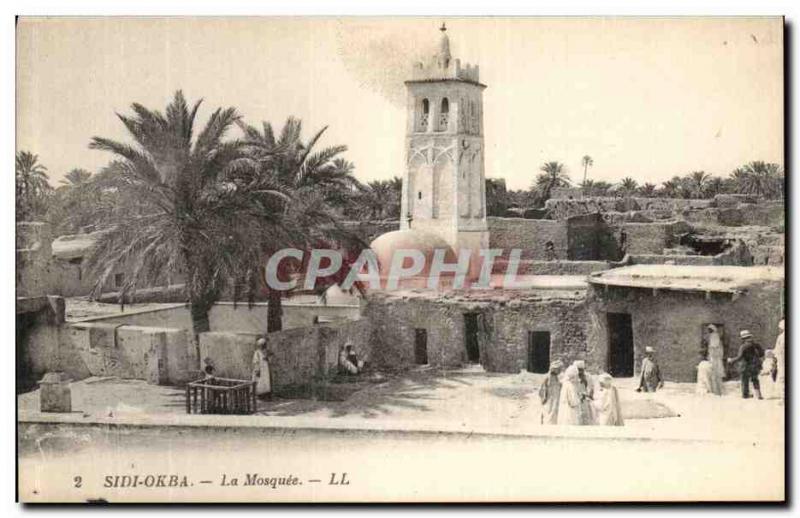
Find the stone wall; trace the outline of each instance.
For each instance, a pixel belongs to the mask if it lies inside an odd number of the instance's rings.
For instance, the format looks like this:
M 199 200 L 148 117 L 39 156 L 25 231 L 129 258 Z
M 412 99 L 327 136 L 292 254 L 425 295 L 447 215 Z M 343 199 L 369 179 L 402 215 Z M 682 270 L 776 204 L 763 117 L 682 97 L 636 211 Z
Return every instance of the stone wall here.
M 599 214 L 582 215 L 574 216 L 567 219 L 568 235 L 568 250 L 567 259 L 574 261 L 588 261 L 600 259 L 600 235 L 605 225 Z
M 595 213 L 642 211 L 649 211 L 654 213 L 678 214 L 684 211 L 698 210 L 715 206 L 714 200 L 698 199 L 656 198 L 629 197 L 587 197 L 579 199 L 570 199 L 552 198 L 548 200 L 545 205 L 552 219 L 565 219 L 572 216 Z
M 583 358 L 586 350 L 585 330 L 586 324 L 586 310 L 581 297 L 573 298 L 546 297 L 537 301 L 513 302 L 485 301 L 481 302 L 449 299 L 405 298 L 382 294 L 370 295 L 364 315 L 373 322 L 373 356 L 377 364 L 392 367 L 414 365 L 415 329 L 425 329 L 427 336 L 427 353 L 429 364 L 439 367 L 457 367 L 467 362 L 465 339 L 465 313 L 477 314 L 480 362 L 487 371 L 500 372 L 519 372 L 527 367 L 528 331 L 548 331 L 551 335 L 551 360 L 560 358 L 566 361 Z
M 782 285 L 777 282 L 748 290 L 747 294 L 732 300 L 732 294 L 710 294 L 708 298 L 701 292 L 681 292 L 660 290 L 655 293 L 650 289 L 610 288 L 607 293 L 602 289 L 590 289 L 588 342 L 591 348 L 587 353 L 593 365 L 607 369 L 608 341 L 607 312 L 630 313 L 632 320 L 635 372 L 638 376 L 645 346 L 654 348 L 664 378 L 669 381 L 692 382 L 696 380 L 696 366 L 699 361 L 703 325 L 708 323 L 723 324 L 726 357 L 734 356 L 738 351 L 738 332 L 743 329 L 749 329 L 764 348 L 773 348 L 777 333 L 777 324 L 781 317 Z
M 153 384 L 165 384 L 178 385 L 190 380 L 190 370 L 196 370 L 196 358 L 187 331 L 183 329 L 121 325 L 102 323 L 78 323 L 65 326 L 59 352 L 60 369 L 52 366 L 51 370 L 67 371 L 74 380 L 89 376 L 110 376 L 133 379 L 143 379 Z
M 600 258 L 598 229 L 602 226 L 602 221 L 598 214 L 589 214 L 572 217 L 561 221 L 543 219 L 499 218 L 491 217 L 487 219 L 489 230 L 489 247 L 493 249 L 504 249 L 506 258 L 511 249 L 522 249 L 522 259 L 542 260 L 547 258 L 546 244 L 552 241 L 556 258 L 563 260 L 595 260 Z
M 566 222 L 562 221 L 488 217 L 487 221 L 489 232 L 489 248 L 494 249 L 503 249 L 507 255 L 509 250 L 516 249 L 522 249 L 522 259 L 546 259 L 545 244 L 549 241 L 553 243 L 556 257 L 562 259 L 567 259 L 569 243 Z
M 262 333 L 266 331 L 267 313 L 268 303 L 255 303 L 250 307 L 245 303 L 219 302 L 213 306 L 209 316 L 211 331 L 251 333 Z M 132 311 L 119 315 L 96 317 L 84 320 L 88 322 L 191 329 L 191 318 L 187 304 L 177 304 L 169 307 L 142 311 Z M 283 328 L 288 329 L 311 325 L 316 317 L 334 320 L 351 320 L 359 318 L 359 307 L 354 305 L 333 305 L 293 304 L 284 302 L 282 306 L 283 312 Z
M 624 223 L 621 227 L 627 235 L 627 254 L 662 254 L 664 249 L 672 246 L 673 242 L 672 223 Z M 614 235 L 619 235 L 619 232 L 615 232 Z
M 371 327 L 367 319 L 330 325 L 311 326 L 286 330 L 266 335 L 268 353 L 270 357 L 274 391 L 279 394 L 289 392 L 293 394 L 336 373 L 339 349 L 347 342 L 352 342 L 362 359 L 368 359 L 371 351 Z M 255 349 L 255 340 L 261 335 L 249 333 L 209 332 L 199 334 L 200 359 L 211 358 L 217 376 L 237 379 L 250 379 L 252 374 L 252 359 Z
M 593 272 L 606 270 L 612 267 L 610 263 L 606 261 L 561 261 L 522 260 L 519 264 L 517 272 L 518 275 L 588 275 Z M 493 273 L 498 274 L 504 274 L 507 272 L 508 262 L 503 259 L 496 259 L 493 265 Z

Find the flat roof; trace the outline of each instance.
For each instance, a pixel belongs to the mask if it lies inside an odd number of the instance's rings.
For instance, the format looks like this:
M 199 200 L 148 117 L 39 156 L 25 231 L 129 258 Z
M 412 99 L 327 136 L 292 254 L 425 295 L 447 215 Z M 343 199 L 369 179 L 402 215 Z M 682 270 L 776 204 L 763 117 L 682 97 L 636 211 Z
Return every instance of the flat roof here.
M 784 282 L 784 271 L 783 267 L 757 266 L 701 266 L 649 264 L 616 268 L 594 273 L 589 276 L 589 283 L 594 285 L 689 291 L 739 293 L 754 285 L 771 282 Z

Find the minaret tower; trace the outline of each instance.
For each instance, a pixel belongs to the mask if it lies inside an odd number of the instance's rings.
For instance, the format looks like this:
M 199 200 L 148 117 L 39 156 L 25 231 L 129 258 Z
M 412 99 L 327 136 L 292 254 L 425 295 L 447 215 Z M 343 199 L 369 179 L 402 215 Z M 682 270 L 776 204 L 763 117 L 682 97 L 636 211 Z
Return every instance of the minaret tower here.
M 475 259 L 480 248 L 488 248 L 488 233 L 486 217 L 483 127 L 483 90 L 487 87 L 480 83 L 478 66 L 462 65 L 459 59 L 452 59 L 447 29 L 443 23 L 438 51 L 425 63 L 418 63 L 413 67 L 411 79 L 405 82 L 407 90 L 406 164 L 404 172 L 401 211 L 401 229 L 421 230 L 441 236 L 457 253 L 462 249 L 470 249 Z

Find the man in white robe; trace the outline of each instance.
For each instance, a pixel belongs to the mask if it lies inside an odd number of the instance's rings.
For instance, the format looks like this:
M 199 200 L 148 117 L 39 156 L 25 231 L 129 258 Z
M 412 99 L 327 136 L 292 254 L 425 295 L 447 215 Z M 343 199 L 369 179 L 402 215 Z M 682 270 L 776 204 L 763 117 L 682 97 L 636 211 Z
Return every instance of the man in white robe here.
M 712 368 L 712 394 L 722 395 L 723 381 L 725 375 L 724 352 L 724 348 L 720 334 L 717 328 L 714 324 L 709 324 L 708 329 L 707 341 L 708 343 L 708 360 L 711 364 Z
M 594 405 L 596 413 L 596 424 L 603 426 L 624 426 L 621 407 L 617 390 L 613 383 L 613 379 L 608 373 L 602 373 L 598 379 L 598 389 L 595 393 L 595 398 Z
M 562 384 L 559 378 L 559 374 L 563 365 L 559 360 L 551 363 L 549 372 L 547 377 L 543 382 L 539 390 L 539 395 L 542 405 L 541 424 L 550 425 L 557 424 L 558 412 L 561 389 Z
M 583 420 L 581 419 L 582 409 L 581 390 L 579 386 L 579 377 L 577 368 L 574 364 L 566 369 L 560 392 L 557 422 L 558 425 L 581 425 Z
M 252 381 L 256 381 L 255 391 L 258 398 L 264 400 L 272 400 L 272 377 L 271 368 L 268 360 L 267 343 L 266 338 L 259 338 L 256 342 L 256 347 L 252 361 Z

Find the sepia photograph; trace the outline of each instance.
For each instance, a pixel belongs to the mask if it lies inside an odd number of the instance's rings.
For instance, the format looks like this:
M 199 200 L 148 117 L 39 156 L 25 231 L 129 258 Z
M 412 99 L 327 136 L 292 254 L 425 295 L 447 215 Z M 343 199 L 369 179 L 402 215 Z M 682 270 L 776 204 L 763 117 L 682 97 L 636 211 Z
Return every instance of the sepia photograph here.
M 15 32 L 15 374 L 17 499 L 24 503 L 684 503 L 787 502 L 786 219 L 786 20 L 779 16 L 37 16 L 17 16 Z

